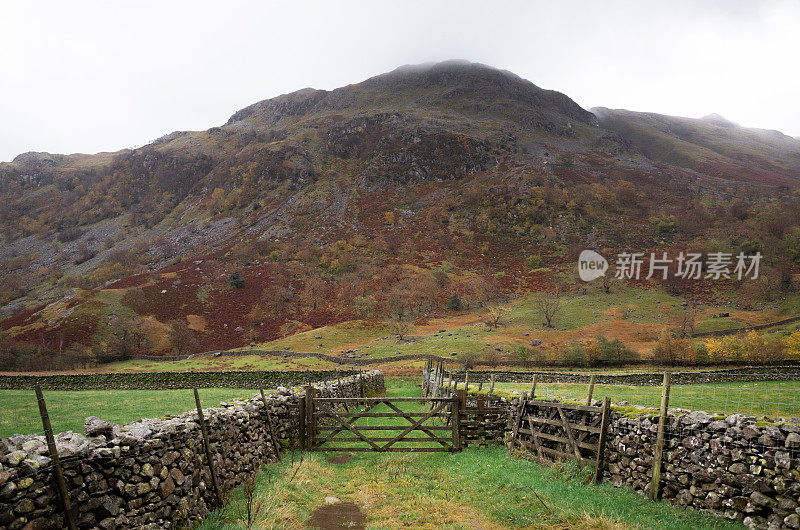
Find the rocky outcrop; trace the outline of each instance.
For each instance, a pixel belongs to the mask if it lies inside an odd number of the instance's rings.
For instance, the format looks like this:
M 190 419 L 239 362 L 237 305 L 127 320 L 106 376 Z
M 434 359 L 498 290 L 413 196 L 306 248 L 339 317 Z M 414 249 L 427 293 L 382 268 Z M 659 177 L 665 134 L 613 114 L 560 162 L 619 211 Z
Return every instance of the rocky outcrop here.
M 163 419 L 146 419 L 120 427 L 94 417 L 87 418 L 83 434 L 69 432 L 57 434 L 56 443 L 79 528 L 173 528 L 193 523 L 208 513 L 214 500 L 197 412 L 191 411 Z M 294 441 L 299 428 L 298 404 L 306 392 L 279 387 L 276 393 L 267 396 L 266 405 L 259 395 L 249 400 L 226 403 L 204 411 L 219 483 L 223 492 L 232 489 L 254 474 L 263 464 L 276 460 L 276 449 L 272 445 L 266 419 L 266 409 L 270 412 L 281 445 L 288 448 Z M 52 465 L 44 438 L 36 435 L 16 435 L 0 441 L 0 528 L 62 528 L 65 522 L 53 478 Z M 383 373 L 372 371 L 337 381 L 314 384 L 317 396 L 353 396 L 381 392 L 384 387 Z

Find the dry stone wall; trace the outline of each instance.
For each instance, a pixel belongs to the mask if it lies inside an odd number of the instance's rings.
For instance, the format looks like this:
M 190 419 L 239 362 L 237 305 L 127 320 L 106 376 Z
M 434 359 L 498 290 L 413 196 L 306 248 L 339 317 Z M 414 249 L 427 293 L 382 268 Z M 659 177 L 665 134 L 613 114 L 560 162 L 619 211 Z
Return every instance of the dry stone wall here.
M 711 512 L 723 517 L 741 521 L 749 528 L 800 528 L 800 418 L 774 423 L 742 414 L 724 416 L 671 408 L 666 425 L 661 488 L 662 498 L 676 505 Z M 630 487 L 644 494 L 650 494 L 653 463 L 659 418 L 657 412 L 647 409 L 625 406 L 612 411 L 609 427 L 603 480 L 619 487 Z M 492 402 L 492 406 L 507 408 L 506 432 L 510 431 L 521 398 L 505 395 Z M 502 440 L 502 432 L 495 441 Z
M 755 417 L 737 414 L 720 417 L 697 411 L 684 413 L 672 411 L 666 423 L 662 480 L 662 497 L 680 506 L 711 511 L 729 518 L 741 520 L 750 528 L 800 528 L 800 424 L 793 422 L 774 424 L 759 423 Z M 616 415 L 610 425 L 606 478 L 615 485 L 631 487 L 645 493 L 650 493 L 654 447 L 659 420 L 657 416 L 627 417 Z
M 81 528 L 172 528 L 188 526 L 209 512 L 214 500 L 197 412 L 192 411 L 164 419 L 146 419 L 123 426 L 108 423 L 98 418 L 88 417 L 83 434 L 68 432 L 57 434 L 56 441 L 77 524 Z M 299 427 L 299 403 L 306 392 L 279 387 L 276 393 L 268 395 L 265 404 L 259 395 L 247 401 L 224 403 L 204 411 L 218 481 L 223 492 L 238 486 L 265 464 L 277 459 L 276 451 L 271 442 L 265 412 L 269 409 L 281 446 L 288 447 L 294 443 Z M 44 438 L 36 435 L 16 435 L 0 441 L 0 529 L 48 529 L 66 526 L 54 480 L 52 467 Z M 317 397 L 351 396 L 383 392 L 385 387 L 381 371 L 370 371 L 336 381 L 315 384 Z
M 671 409 L 666 426 L 660 497 L 676 505 L 711 512 L 727 518 L 741 521 L 749 528 L 800 528 L 800 420 L 795 419 L 777 424 L 765 424 L 754 417 L 741 414 L 715 416 L 705 412 Z M 630 412 L 631 407 L 624 407 L 626 414 L 613 411 L 610 419 L 605 461 L 604 480 L 618 487 L 630 487 L 644 494 L 650 494 L 653 464 L 659 417 L 642 409 Z M 508 408 L 509 428 L 518 408 L 519 398 L 500 398 Z

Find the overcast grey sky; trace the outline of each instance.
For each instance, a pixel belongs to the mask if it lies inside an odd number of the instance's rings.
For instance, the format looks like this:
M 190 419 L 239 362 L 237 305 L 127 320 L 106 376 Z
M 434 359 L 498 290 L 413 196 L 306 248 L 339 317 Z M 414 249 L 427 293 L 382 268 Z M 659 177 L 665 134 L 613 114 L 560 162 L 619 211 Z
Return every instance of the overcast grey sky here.
M 563 91 L 584 107 L 603 106 L 696 117 L 715 112 L 743 125 L 774 129 L 800 136 L 800 69 L 800 1 L 670 1 L 502 2 L 366 1 L 362 2 L 116 1 L 83 2 L 4 0 L 0 8 L 0 160 L 31 150 L 64 153 L 113 150 L 144 144 L 173 130 L 198 130 L 224 123 L 233 112 L 256 101 L 305 87 L 332 89 L 408 64 L 456 58 L 485 63 L 512 71 L 542 87 Z

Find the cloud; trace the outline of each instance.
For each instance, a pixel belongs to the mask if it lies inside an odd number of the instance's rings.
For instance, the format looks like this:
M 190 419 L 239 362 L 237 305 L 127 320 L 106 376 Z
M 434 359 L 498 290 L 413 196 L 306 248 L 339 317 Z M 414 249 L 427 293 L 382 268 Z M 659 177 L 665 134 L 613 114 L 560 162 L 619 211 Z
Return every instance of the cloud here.
M 92 152 L 138 146 L 173 130 L 204 129 L 225 122 L 231 113 L 256 101 L 308 86 L 330 89 L 388 71 L 400 65 L 459 57 L 507 69 L 543 87 L 563 91 L 587 108 L 597 105 L 691 116 L 715 112 L 744 125 L 777 129 L 800 136 L 799 73 L 794 66 L 796 49 L 800 49 L 800 6 L 794 2 L 545 2 L 203 2 L 55 2 L 7 2 L 0 10 L 5 26 L 0 35 L 0 161 L 25 151 Z

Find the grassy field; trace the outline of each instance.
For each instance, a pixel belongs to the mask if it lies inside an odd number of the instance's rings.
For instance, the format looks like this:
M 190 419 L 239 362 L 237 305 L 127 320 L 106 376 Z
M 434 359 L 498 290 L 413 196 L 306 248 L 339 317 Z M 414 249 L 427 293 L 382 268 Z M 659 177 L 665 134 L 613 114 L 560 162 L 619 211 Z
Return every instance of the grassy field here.
M 162 417 L 168 414 L 177 414 L 196 408 L 193 391 L 187 390 L 116 390 L 84 391 L 43 391 L 54 432 L 66 431 L 83 432 L 84 419 L 89 416 L 96 416 L 115 423 L 124 424 L 140 419 Z M 0 390 L 0 439 L 15 434 L 43 433 L 36 397 L 33 391 L 23 390 Z M 203 407 L 214 406 L 223 401 L 253 397 L 258 390 L 214 388 L 198 390 Z
M 256 503 L 260 508 L 254 524 L 256 528 L 305 528 L 309 527 L 340 528 L 539 528 L 582 529 L 667 528 L 671 529 L 734 528 L 739 526 L 700 513 L 676 508 L 664 502 L 652 502 L 630 490 L 586 483 L 587 472 L 570 465 L 547 468 L 523 459 L 510 457 L 504 446 L 485 449 L 469 449 L 459 453 L 357 453 L 344 463 L 323 452 L 287 454 L 281 463 L 264 467 L 257 479 Z M 200 528 L 207 530 L 247 528 L 245 502 L 240 488 L 230 495 L 228 504 L 208 517 Z M 402 382 L 395 380 L 389 383 L 389 395 L 419 396 L 416 382 Z M 338 498 L 340 503 L 326 504 L 324 498 L 331 496 Z
M 723 414 L 742 413 L 760 416 L 792 418 L 800 416 L 800 386 L 796 380 L 782 381 L 737 382 L 727 383 L 714 383 L 691 385 L 672 385 L 670 389 L 670 407 L 704 411 Z M 629 404 L 656 408 L 660 407 L 662 386 L 605 385 L 597 383 L 594 390 L 594 396 L 597 400 L 609 396 L 614 404 L 626 400 Z M 555 398 L 581 401 L 587 398 L 588 384 L 567 384 L 545 383 L 537 385 L 536 396 L 545 399 Z M 519 392 L 530 392 L 531 383 L 498 383 L 495 388 L 499 390 L 515 390 Z
M 395 355 L 428 353 L 455 359 L 463 352 L 501 352 L 494 356 L 512 360 L 536 358 L 553 361 L 573 342 L 592 339 L 599 335 L 621 340 L 647 360 L 656 344 L 655 339 L 665 330 L 677 327 L 685 310 L 680 298 L 670 295 L 660 288 L 618 288 L 609 293 L 591 289 L 586 294 L 574 292 L 564 297 L 562 309 L 556 317 L 553 328 L 544 327 L 536 305 L 540 293 L 534 293 L 505 305 L 507 311 L 498 330 L 488 330 L 480 311 L 435 319 L 422 325 L 412 325 L 402 341 L 393 335 L 391 326 L 384 322 L 367 320 L 356 320 L 309 330 L 276 340 L 258 344 L 259 349 L 279 351 L 318 352 L 333 355 L 378 359 Z M 262 369 L 323 369 L 336 367 L 333 363 L 314 358 L 301 359 L 278 356 L 249 356 L 240 358 L 200 357 L 177 362 L 127 361 L 103 366 L 102 371 L 213 370 Z M 705 306 L 695 314 L 695 331 L 735 329 L 780 319 L 795 311 L 796 307 L 782 306 L 769 311 L 742 311 L 726 306 Z M 536 347 L 529 346 L 533 339 L 538 339 L 544 345 Z M 717 317 L 720 312 L 730 312 L 730 317 Z M 797 329 L 797 323 L 784 328 Z

